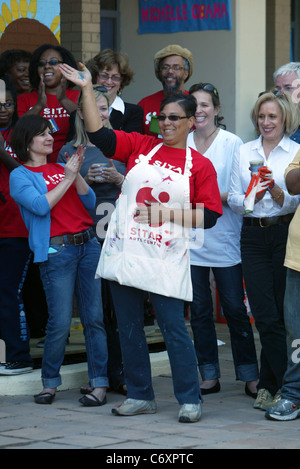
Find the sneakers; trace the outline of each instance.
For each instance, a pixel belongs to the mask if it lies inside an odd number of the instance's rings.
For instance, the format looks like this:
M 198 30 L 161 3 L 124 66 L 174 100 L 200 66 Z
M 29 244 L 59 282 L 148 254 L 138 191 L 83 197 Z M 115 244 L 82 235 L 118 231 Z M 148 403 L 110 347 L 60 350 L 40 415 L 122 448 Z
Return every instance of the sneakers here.
M 126 398 L 121 405 L 117 406 L 112 409 L 112 413 L 115 415 L 121 415 L 128 416 L 142 414 L 152 414 L 156 412 L 156 404 L 154 400 L 149 401 L 147 400 L 139 400 L 130 398 Z
M 276 405 L 268 409 L 265 414 L 265 417 L 270 420 L 280 420 L 278 421 L 292 420 L 296 419 L 300 414 L 300 406 L 299 406 L 295 404 L 291 401 L 286 399 L 281 399 Z
M 15 375 L 27 373 L 33 371 L 33 367 L 21 362 L 13 362 L 9 363 L 1 364 L 0 369 L 0 375 Z
M 188 423 L 196 422 L 200 420 L 201 414 L 201 403 L 197 403 L 199 404 L 183 404 L 179 412 L 178 418 L 179 422 Z
M 281 399 L 280 390 L 278 390 L 274 397 L 272 395 L 268 390 L 264 389 L 260 389 L 257 394 L 257 397 L 255 401 L 253 406 L 255 409 L 259 409 L 265 411 L 271 407 L 276 405 L 280 400 Z

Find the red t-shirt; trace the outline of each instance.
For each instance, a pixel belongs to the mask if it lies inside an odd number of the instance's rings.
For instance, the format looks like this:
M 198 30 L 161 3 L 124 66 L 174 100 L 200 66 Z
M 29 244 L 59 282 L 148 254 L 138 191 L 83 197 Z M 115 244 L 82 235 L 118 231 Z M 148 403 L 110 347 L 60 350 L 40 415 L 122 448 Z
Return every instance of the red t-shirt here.
M 1 195 L 0 200 L 0 238 L 8 238 L 15 237 L 28 238 L 28 231 L 24 223 L 19 209 L 17 205 L 10 195 L 9 190 L 9 178 L 10 172 L 0 160 L 0 191 Z M 9 137 L 5 130 L 1 130 L 4 140 L 4 146 L 7 152 L 10 153 L 13 158 L 17 158 L 11 149 L 9 145 Z
M 93 220 L 85 208 L 78 196 L 74 182 L 71 186 L 60 200 L 51 210 L 51 224 L 50 237 L 66 234 L 74 234 L 90 228 L 93 224 Z M 64 168 L 59 164 L 49 163 L 38 167 L 30 167 L 25 165 L 25 167 L 31 171 L 38 173 L 42 173 L 46 183 L 49 192 L 56 187 L 57 184 L 63 180 L 64 176 Z
M 191 148 L 192 161 L 193 165 L 191 171 L 191 175 L 189 179 L 190 185 L 190 202 L 194 208 L 199 204 L 203 203 L 205 208 L 216 212 L 222 215 L 222 205 L 217 180 L 216 172 L 213 165 L 210 160 Z M 114 158 L 125 163 L 128 172 L 131 168 L 137 164 L 136 160 L 140 154 L 147 155 L 157 144 L 161 142 L 159 139 L 145 136 L 137 133 L 127 133 L 120 131 L 115 131 L 117 138 L 117 144 Z M 168 168 L 180 174 L 183 174 L 186 160 L 186 150 L 170 147 L 163 145 L 155 154 L 152 158 L 149 163 L 155 165 Z
M 47 106 L 42 110 L 41 115 L 50 120 L 54 120 L 58 130 L 53 133 L 54 141 L 53 148 L 53 152 L 50 157 L 50 162 L 56 162 L 60 150 L 66 142 L 66 138 L 69 130 L 69 115 L 62 105 L 60 104 L 55 95 L 47 94 Z M 33 91 L 30 93 L 24 93 L 18 96 L 18 113 L 19 117 L 26 113 L 30 109 L 37 104 L 38 99 L 38 95 L 37 91 Z M 79 90 L 67 89 L 66 94 L 67 98 L 76 103 L 78 102 Z

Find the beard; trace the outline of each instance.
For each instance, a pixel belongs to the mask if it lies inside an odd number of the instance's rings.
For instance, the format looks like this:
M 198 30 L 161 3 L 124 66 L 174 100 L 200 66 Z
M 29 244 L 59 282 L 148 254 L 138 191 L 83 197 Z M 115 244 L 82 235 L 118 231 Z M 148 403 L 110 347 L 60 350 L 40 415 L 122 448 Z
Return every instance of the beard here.
M 174 85 L 169 85 L 163 80 L 162 79 L 163 88 L 165 95 L 172 95 L 180 91 L 181 86 L 181 82 L 178 77 L 177 78 L 176 76 Z

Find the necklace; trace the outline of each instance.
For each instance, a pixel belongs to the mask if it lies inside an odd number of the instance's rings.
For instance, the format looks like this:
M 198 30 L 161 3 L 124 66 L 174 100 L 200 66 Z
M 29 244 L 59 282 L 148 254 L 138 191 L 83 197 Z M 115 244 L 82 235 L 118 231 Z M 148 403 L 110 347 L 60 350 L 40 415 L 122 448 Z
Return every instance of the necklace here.
M 198 152 L 199 152 L 202 154 L 204 154 L 207 150 L 211 144 L 213 142 L 209 142 L 210 137 L 218 130 L 218 127 L 214 127 L 216 128 L 206 137 L 205 142 L 203 142 L 199 141 L 199 137 L 197 135 L 197 131 L 194 132 L 194 138 Z M 195 141 L 198 140 L 198 142 Z

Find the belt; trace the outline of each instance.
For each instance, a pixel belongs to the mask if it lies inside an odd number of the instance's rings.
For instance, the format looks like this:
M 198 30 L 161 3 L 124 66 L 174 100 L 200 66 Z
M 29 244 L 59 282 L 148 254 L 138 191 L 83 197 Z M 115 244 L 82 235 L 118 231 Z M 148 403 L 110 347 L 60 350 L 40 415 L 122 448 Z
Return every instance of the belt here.
M 255 217 L 244 217 L 243 222 L 244 226 L 258 226 L 262 228 L 275 225 L 288 224 L 292 219 L 294 215 L 294 213 L 284 215 L 280 216 L 268 217 L 259 218 Z
M 95 237 L 95 232 L 91 229 L 88 230 L 73 234 L 67 234 L 59 236 L 51 237 L 50 240 L 50 244 L 73 244 L 77 246 L 81 245 L 87 242 L 91 239 Z

